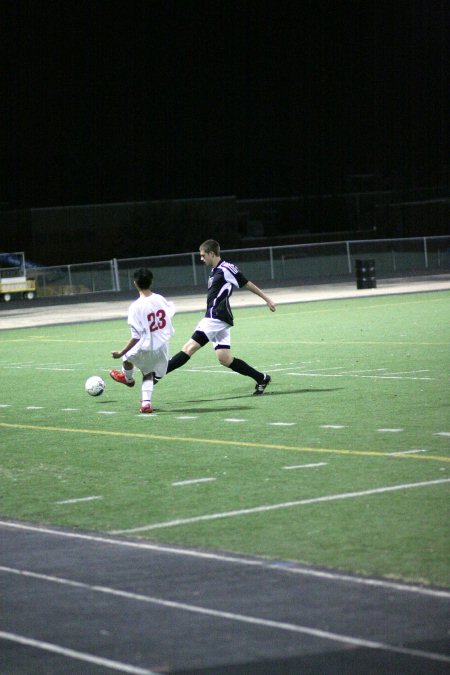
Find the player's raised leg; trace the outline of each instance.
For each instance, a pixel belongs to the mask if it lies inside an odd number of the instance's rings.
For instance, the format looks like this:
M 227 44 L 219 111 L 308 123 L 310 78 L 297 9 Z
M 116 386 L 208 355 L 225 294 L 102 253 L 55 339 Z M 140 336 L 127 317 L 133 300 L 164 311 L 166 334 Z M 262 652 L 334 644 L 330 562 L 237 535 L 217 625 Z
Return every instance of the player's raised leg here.
M 177 354 L 174 355 L 169 361 L 166 373 L 167 374 L 181 367 L 187 363 L 193 354 L 206 344 L 208 340 L 207 336 L 202 332 L 196 331 L 193 335 Z
M 122 365 L 122 371 L 112 370 L 111 369 L 110 374 L 111 378 L 120 383 L 124 384 L 129 387 L 134 387 L 135 383 L 133 372 L 134 371 L 134 367 L 132 363 L 125 360 Z

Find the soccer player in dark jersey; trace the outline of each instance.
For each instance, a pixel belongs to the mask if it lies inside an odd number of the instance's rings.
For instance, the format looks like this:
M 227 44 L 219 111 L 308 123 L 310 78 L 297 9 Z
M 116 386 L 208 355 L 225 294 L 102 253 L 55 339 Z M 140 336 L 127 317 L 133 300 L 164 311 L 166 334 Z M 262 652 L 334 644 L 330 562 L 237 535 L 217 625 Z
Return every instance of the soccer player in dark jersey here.
M 205 316 L 198 324 L 192 336 L 179 352 L 170 359 L 167 370 L 168 373 L 186 364 L 193 354 L 210 341 L 213 345 L 220 363 L 238 373 L 252 378 L 256 381 L 254 395 L 261 395 L 271 381 L 270 375 L 256 370 L 244 361 L 233 356 L 230 349 L 230 329 L 233 325 L 233 316 L 229 301 L 232 292 L 235 287 L 247 289 L 262 298 L 273 313 L 276 309 L 275 304 L 266 294 L 253 283 L 247 280 L 241 271 L 234 265 L 221 259 L 220 254 L 220 246 L 217 241 L 210 239 L 201 244 L 199 249 L 201 260 L 207 265 L 211 267 L 208 283 L 207 304 Z

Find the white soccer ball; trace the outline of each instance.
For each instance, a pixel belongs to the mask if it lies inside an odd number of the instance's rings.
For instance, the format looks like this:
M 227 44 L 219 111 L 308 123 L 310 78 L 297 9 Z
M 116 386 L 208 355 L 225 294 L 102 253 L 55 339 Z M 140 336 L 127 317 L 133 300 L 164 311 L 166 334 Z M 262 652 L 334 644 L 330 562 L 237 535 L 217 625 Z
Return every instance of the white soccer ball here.
M 88 394 L 92 396 L 98 396 L 102 394 L 105 388 L 105 383 L 101 377 L 97 376 L 92 376 L 87 379 L 85 383 L 85 389 Z

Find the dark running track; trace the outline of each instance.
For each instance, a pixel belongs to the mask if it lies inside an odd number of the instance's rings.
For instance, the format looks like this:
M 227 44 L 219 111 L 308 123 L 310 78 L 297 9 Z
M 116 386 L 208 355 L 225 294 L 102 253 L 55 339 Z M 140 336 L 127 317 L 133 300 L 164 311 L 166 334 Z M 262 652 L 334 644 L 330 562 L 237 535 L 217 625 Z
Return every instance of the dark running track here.
M 87 675 L 105 673 L 178 673 L 202 675 L 254 675 L 401 674 L 432 675 L 450 672 L 450 646 L 448 637 L 450 592 L 373 579 L 363 579 L 287 563 L 161 546 L 142 540 L 1 522 L 0 587 L 0 673 L 10 675 Z

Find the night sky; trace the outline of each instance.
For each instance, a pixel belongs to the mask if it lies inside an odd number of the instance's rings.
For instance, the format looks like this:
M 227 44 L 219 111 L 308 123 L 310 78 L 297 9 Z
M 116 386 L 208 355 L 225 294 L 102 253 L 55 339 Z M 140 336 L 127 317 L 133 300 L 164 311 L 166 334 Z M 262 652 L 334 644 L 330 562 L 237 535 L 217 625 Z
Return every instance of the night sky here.
M 104 0 L 2 0 L 0 10 L 3 71 L 1 100 L 3 133 L 0 201 L 12 208 L 89 203 L 154 200 L 204 196 L 271 197 L 339 191 L 345 188 L 348 174 L 378 174 L 386 184 L 431 185 L 441 180 L 448 159 L 450 3 L 446 0 L 328 0 L 267 1 L 261 0 Z

